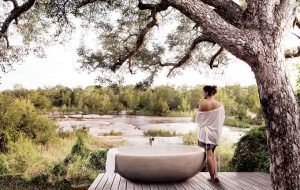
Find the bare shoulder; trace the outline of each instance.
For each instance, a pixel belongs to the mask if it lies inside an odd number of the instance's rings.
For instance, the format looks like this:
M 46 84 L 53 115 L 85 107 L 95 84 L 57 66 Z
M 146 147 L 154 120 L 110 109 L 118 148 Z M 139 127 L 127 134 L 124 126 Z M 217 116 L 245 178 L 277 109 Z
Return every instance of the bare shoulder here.
M 198 111 L 207 111 L 208 110 L 208 106 L 207 103 L 201 103 L 200 105 L 199 103 Z
M 214 108 L 217 108 L 222 106 L 223 104 L 220 102 L 216 100 L 213 100 L 212 104 Z

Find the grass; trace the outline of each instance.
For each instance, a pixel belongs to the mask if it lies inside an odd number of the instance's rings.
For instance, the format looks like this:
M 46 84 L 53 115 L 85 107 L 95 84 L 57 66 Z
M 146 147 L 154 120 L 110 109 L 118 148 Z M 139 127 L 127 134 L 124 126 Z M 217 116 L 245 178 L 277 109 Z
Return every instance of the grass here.
M 118 131 L 116 131 L 112 129 L 109 133 L 104 133 L 103 136 L 121 136 L 124 134 L 122 132 Z
M 151 129 L 149 130 L 144 132 L 144 136 L 151 136 L 155 137 L 157 136 L 164 137 L 168 137 L 177 136 L 177 135 L 175 131 L 164 130 L 158 129 Z
M 196 131 L 187 134 L 183 134 L 183 143 L 187 145 L 198 145 L 197 138 L 197 131 L 195 130 Z
M 245 128 L 250 128 L 251 126 L 251 125 L 243 121 L 241 121 L 235 118 L 226 118 L 224 124 L 225 125 L 227 125 L 232 127 Z
M 63 187 L 61 189 L 71 189 L 76 187 L 83 186 L 85 190 L 96 177 L 99 172 L 103 169 L 106 157 L 105 151 L 110 148 L 121 146 L 125 141 L 110 142 L 103 139 L 89 136 L 85 133 L 79 132 L 72 132 L 62 138 L 58 137 L 56 140 L 44 145 L 34 143 L 31 138 L 21 138 L 16 142 L 11 142 L 8 147 L 9 147 L 8 152 L 0 154 L 0 189 L 6 189 L 10 186 L 14 189 L 42 189 L 44 185 L 49 189 L 57 189 L 57 187 Z M 74 145 L 78 144 L 78 135 L 83 140 L 83 144 L 80 150 L 84 150 L 82 154 L 77 154 L 74 150 Z

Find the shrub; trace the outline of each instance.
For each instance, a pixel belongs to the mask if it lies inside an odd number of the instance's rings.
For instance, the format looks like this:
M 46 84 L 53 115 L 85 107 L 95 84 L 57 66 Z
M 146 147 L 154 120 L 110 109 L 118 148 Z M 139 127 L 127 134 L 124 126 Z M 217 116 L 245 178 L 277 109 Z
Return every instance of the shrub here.
M 38 187 L 40 188 L 38 189 L 47 189 L 47 186 L 48 188 L 50 184 L 49 183 L 49 175 L 45 174 L 41 174 L 37 175 L 33 177 L 32 178 L 30 181 L 31 185 Z
M 183 140 L 184 144 L 189 145 L 198 145 L 197 133 L 196 129 L 195 131 L 190 133 L 186 134 L 183 135 Z
M 100 150 L 92 152 L 90 155 L 89 162 L 93 169 L 101 171 L 104 171 L 105 170 L 105 166 L 107 154 L 107 150 L 105 148 L 104 150 Z
M 42 145 L 34 143 L 33 140 L 27 137 L 21 137 L 18 141 L 8 143 L 8 151 L 0 154 L 0 189 L 73 189 L 83 185 L 85 187 L 80 189 L 86 189 L 96 177 L 98 173 L 104 171 L 105 165 L 107 148 L 115 147 L 121 145 L 121 142 L 115 143 L 109 142 L 99 138 L 83 136 L 76 137 L 75 131 L 71 136 L 63 139 L 59 138 L 51 144 Z M 17 180 L 16 176 L 20 175 L 20 180 Z
M 85 157 L 89 154 L 90 150 L 84 145 L 83 140 L 80 136 L 78 136 L 77 141 L 72 148 L 71 152 L 71 156 L 79 155 L 80 156 Z
M 7 151 L 8 137 L 7 133 L 5 131 L 1 131 L 0 134 L 0 152 L 5 152 Z
M 35 143 L 40 144 L 46 144 L 51 141 L 55 141 L 56 134 L 53 122 L 45 116 L 40 114 L 39 112 L 28 99 L 16 99 L 9 101 L 3 100 L 3 94 L 0 98 L 0 128 L 2 132 L 0 134 L 0 151 L 2 152 L 7 151 L 7 146 L 10 141 L 15 142 L 22 136 L 28 137 L 34 140 Z
M 230 162 L 230 167 L 232 171 L 243 172 L 259 172 L 257 171 L 264 172 L 269 172 L 269 154 L 267 148 L 267 138 L 266 136 L 265 127 L 255 127 L 247 132 L 244 136 L 242 136 L 238 143 L 237 143 L 233 158 Z
M 158 129 L 149 129 L 151 130 L 146 130 L 148 131 L 144 132 L 144 136 L 151 136 L 155 137 L 158 136 L 163 137 L 167 137 L 176 136 L 176 132 L 175 131 L 171 131 Z
M 66 175 L 67 173 L 66 164 L 62 162 L 63 163 L 59 163 L 54 166 L 51 172 L 52 174 L 58 177 L 61 177 Z
M 122 134 L 122 132 L 113 130 L 112 129 L 109 133 L 105 133 L 102 135 L 107 136 L 121 136 Z
M 5 174 L 9 171 L 8 170 L 7 162 L 4 156 L 0 154 L 0 176 Z

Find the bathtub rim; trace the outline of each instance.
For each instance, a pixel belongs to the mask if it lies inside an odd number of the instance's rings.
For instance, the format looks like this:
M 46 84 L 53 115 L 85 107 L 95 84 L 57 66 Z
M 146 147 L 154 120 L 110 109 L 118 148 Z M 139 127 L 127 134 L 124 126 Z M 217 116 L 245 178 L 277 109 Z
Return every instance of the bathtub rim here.
M 170 153 L 171 152 L 162 153 L 148 154 L 141 152 L 142 153 L 137 153 L 121 152 L 121 149 L 124 148 L 135 148 L 133 149 L 140 148 L 147 148 L 152 147 L 149 145 L 146 145 L 142 146 L 128 146 L 118 147 L 119 152 L 120 151 L 116 156 L 120 156 L 137 157 L 170 157 L 193 155 L 200 154 L 205 151 L 204 149 L 198 146 L 192 145 L 159 145 L 151 146 L 157 148 L 180 147 L 184 148 L 185 147 L 189 148 L 193 148 L 196 150 L 192 150 L 187 152 L 181 152 L 183 153 L 178 152 L 174 152 Z

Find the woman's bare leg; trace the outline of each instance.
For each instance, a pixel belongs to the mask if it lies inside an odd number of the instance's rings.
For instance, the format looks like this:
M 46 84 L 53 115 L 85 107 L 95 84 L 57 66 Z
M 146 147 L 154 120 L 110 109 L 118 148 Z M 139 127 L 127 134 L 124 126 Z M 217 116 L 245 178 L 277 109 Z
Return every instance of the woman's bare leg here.
M 219 182 L 217 170 L 218 170 L 217 163 L 218 162 L 215 156 L 216 155 L 213 155 L 214 161 L 214 167 L 215 165 L 214 170 L 214 175 L 215 173 L 214 180 L 215 182 Z
M 215 165 L 216 167 L 215 162 L 214 155 L 212 151 L 213 150 L 207 150 L 207 164 L 211 179 L 209 180 L 214 180 L 215 176 L 215 170 L 216 172 Z

